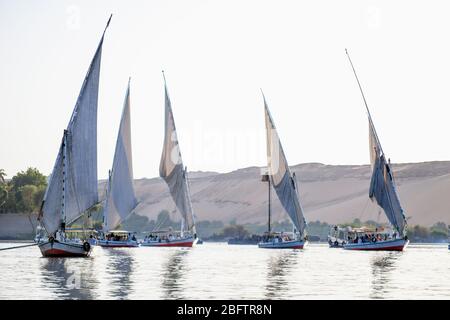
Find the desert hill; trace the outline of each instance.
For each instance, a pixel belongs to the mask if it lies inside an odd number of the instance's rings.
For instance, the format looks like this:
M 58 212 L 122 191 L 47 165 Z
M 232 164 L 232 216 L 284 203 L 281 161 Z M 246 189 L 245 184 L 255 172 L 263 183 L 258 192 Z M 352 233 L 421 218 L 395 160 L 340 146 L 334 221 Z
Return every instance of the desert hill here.
M 312 221 L 318 220 L 330 223 L 339 223 L 352 221 L 356 218 L 363 220 L 385 221 L 384 216 L 375 205 L 368 201 L 368 191 L 370 179 L 370 169 L 368 165 L 326 165 L 318 163 L 307 163 L 291 167 L 299 180 L 301 198 L 307 220 Z M 193 205 L 198 220 L 219 220 L 225 223 L 232 221 L 239 223 L 265 223 L 267 210 L 267 184 L 260 181 L 261 168 L 250 167 L 227 173 L 201 172 L 191 172 L 190 176 Z M 401 201 L 411 224 L 431 225 L 438 221 L 450 223 L 450 161 L 394 164 L 395 176 Z M 134 213 L 154 219 L 161 210 L 169 210 L 173 219 L 178 217 L 166 186 L 161 178 L 135 180 L 136 193 L 140 202 Z M 276 198 L 273 190 L 273 208 L 274 220 L 283 220 L 287 217 Z

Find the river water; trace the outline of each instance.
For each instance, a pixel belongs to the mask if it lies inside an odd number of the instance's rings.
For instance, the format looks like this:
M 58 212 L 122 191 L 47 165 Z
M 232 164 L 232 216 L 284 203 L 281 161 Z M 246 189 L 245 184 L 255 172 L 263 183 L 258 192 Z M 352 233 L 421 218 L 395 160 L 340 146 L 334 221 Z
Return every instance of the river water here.
M 450 253 L 446 245 L 411 245 L 403 252 L 356 252 L 339 249 L 329 249 L 326 245 L 311 244 L 303 250 L 281 250 L 259 249 L 255 246 L 245 245 L 228 245 L 224 243 L 207 243 L 191 248 L 146 248 L 106 249 L 96 246 L 89 258 L 43 258 L 37 246 L 0 252 L 0 299 L 295 299 L 450 299 Z M 10 243 L 0 243 L 0 248 L 18 245 Z

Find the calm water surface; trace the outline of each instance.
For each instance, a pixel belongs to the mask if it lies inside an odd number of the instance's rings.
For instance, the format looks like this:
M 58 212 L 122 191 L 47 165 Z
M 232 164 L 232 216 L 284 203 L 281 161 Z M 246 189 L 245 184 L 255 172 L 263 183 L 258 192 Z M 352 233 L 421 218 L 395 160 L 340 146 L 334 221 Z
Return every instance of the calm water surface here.
M 32 247 L 0 252 L 0 299 L 220 299 L 439 299 L 450 299 L 450 253 L 446 245 L 410 245 L 405 252 L 355 252 L 329 248 L 324 245 L 311 244 L 304 250 L 266 250 L 251 246 L 231 246 L 221 243 L 206 243 L 193 248 L 146 248 L 106 249 L 95 247 L 90 258 L 42 258 L 38 247 Z M 9 247 L 17 244 L 1 243 L 0 247 Z

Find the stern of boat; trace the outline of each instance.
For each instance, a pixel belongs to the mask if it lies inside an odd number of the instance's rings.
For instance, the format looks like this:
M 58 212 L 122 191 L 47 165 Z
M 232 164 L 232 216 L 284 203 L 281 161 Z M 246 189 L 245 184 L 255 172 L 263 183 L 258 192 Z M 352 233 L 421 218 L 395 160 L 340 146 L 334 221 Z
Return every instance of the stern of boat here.
M 89 243 L 86 242 L 82 244 L 76 243 L 55 241 L 51 242 L 48 241 L 38 244 L 39 249 L 44 257 L 85 257 L 89 256 L 90 252 L 91 252 L 92 248 Z

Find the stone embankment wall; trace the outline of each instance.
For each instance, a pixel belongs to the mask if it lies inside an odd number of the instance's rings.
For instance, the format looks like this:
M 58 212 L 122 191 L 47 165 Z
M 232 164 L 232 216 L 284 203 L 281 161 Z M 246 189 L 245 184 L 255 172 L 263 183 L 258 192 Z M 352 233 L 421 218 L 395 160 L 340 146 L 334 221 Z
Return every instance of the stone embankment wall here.
M 0 240 L 30 240 L 34 238 L 37 224 L 37 214 L 0 214 Z

